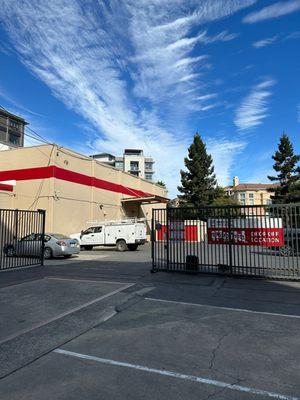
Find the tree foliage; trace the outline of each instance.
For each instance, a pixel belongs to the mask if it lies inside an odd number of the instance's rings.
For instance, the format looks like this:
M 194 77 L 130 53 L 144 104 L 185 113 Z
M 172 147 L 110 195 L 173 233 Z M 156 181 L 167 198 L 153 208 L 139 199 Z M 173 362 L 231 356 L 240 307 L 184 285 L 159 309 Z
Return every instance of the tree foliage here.
M 212 204 L 216 197 L 216 178 L 214 173 L 214 169 L 212 157 L 207 152 L 205 144 L 198 133 L 196 133 L 192 143 L 188 150 L 188 156 L 184 160 L 187 171 L 181 170 L 181 186 L 177 187 L 180 193 L 179 198 L 181 205 L 200 207 Z
M 291 203 L 300 201 L 300 167 L 297 165 L 300 159 L 300 155 L 294 154 L 293 146 L 289 138 L 285 133 L 280 137 L 280 141 L 278 145 L 278 149 L 271 158 L 275 161 L 273 168 L 276 171 L 277 175 L 268 177 L 271 181 L 280 183 L 276 189 L 275 187 L 274 195 L 271 197 L 274 204 Z
M 156 182 L 156 184 L 162 186 L 164 188 L 166 188 L 166 184 L 162 181 L 160 180 Z
M 213 200 L 212 205 L 217 206 L 225 206 L 223 205 L 233 206 L 240 205 L 238 201 L 232 197 L 228 196 L 222 186 L 217 186 L 216 189 L 215 195 L 215 199 Z

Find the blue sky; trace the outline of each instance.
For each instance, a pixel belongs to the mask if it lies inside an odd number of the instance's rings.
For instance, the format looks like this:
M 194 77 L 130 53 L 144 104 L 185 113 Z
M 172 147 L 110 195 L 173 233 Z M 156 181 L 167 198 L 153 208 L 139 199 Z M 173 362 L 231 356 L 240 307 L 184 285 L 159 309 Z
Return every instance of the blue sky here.
M 155 158 L 156 180 L 161 179 L 167 183 L 171 196 L 175 196 L 184 157 L 195 131 L 201 134 L 213 156 L 219 183 L 224 185 L 230 182 L 233 175 L 238 175 L 242 181 L 266 181 L 266 175 L 272 172 L 272 157 L 283 130 L 290 135 L 296 150 L 300 153 L 300 0 L 269 1 L 241 0 L 98 0 L 0 0 L 0 58 L 1 62 L 0 105 L 25 117 L 30 123 L 30 127 L 49 140 L 88 154 L 104 151 L 119 155 L 125 147 L 143 148 L 145 153 Z M 36 144 L 31 138 L 26 139 L 28 145 Z

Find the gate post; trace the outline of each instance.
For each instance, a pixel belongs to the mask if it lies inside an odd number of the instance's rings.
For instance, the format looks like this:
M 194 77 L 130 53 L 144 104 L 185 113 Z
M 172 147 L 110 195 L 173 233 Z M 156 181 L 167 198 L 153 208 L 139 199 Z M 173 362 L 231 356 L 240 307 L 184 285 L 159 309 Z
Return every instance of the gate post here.
M 45 221 L 46 211 L 41 209 L 38 209 L 38 211 L 40 214 L 42 218 L 42 233 L 41 238 L 42 236 L 41 250 L 41 254 L 40 258 L 41 262 L 41 266 L 44 266 L 44 255 L 45 239 L 44 241 L 45 233 Z
M 228 211 L 229 211 L 228 220 L 228 224 L 229 242 L 229 261 L 230 273 L 232 276 L 233 272 L 233 265 L 232 248 L 232 239 L 231 228 L 232 224 L 231 217 L 231 208 L 229 208 Z
M 169 212 L 170 211 L 169 207 L 166 207 L 166 233 L 167 249 L 167 269 L 169 269 L 169 221 L 170 223 Z
M 155 242 L 154 244 L 156 232 L 154 231 L 155 227 L 154 221 L 155 217 L 155 209 L 152 209 L 152 213 L 151 228 L 151 237 L 150 235 L 151 241 L 151 250 L 152 262 L 152 266 L 151 273 L 152 273 L 156 272 L 155 253 Z
M 15 226 L 14 233 L 13 237 L 14 235 L 17 239 L 18 238 L 18 234 L 19 228 L 18 230 L 19 220 L 19 210 L 17 209 L 16 208 L 14 213 L 15 215 Z

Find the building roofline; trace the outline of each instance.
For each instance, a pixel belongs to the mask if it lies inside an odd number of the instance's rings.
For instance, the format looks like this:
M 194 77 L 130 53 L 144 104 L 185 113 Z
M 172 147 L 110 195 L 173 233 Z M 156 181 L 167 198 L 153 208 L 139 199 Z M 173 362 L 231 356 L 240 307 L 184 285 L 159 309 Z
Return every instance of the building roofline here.
M 8 111 L 4 110 L 0 108 L 0 113 L 6 116 L 11 117 L 23 123 L 25 124 L 23 125 L 28 125 L 29 123 L 25 121 L 25 119 L 14 114 Z
M 159 188 L 163 188 L 155 182 L 150 181 L 133 175 L 130 173 L 119 169 L 104 162 L 99 161 L 83 154 L 66 147 L 58 145 L 59 144 L 53 143 L 48 143 L 50 144 L 45 144 L 29 146 L 19 147 L 13 149 L 3 150 L 4 151 L 18 151 L 23 150 L 29 148 L 37 148 L 51 146 L 56 147 L 57 151 L 61 151 L 66 150 L 71 153 L 73 153 L 75 157 L 77 156 L 90 162 L 95 162 L 106 168 L 113 169 L 118 172 L 126 174 L 131 177 L 135 179 L 141 180 L 148 183 L 152 185 L 158 186 Z

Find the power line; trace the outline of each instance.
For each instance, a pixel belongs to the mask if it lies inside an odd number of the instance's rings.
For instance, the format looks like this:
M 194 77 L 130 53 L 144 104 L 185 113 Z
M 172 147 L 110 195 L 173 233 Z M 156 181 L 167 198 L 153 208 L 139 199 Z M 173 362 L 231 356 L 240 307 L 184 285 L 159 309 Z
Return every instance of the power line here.
M 47 144 L 53 144 L 51 143 L 41 135 L 31 128 L 30 127 L 26 127 L 26 129 L 33 133 L 31 134 L 36 136 L 31 136 L 31 135 L 24 131 L 24 136 L 26 136 L 31 137 L 31 138 L 44 143 Z M 9 114 L 12 115 L 4 106 L 0 104 L 0 108 L 2 109 Z

